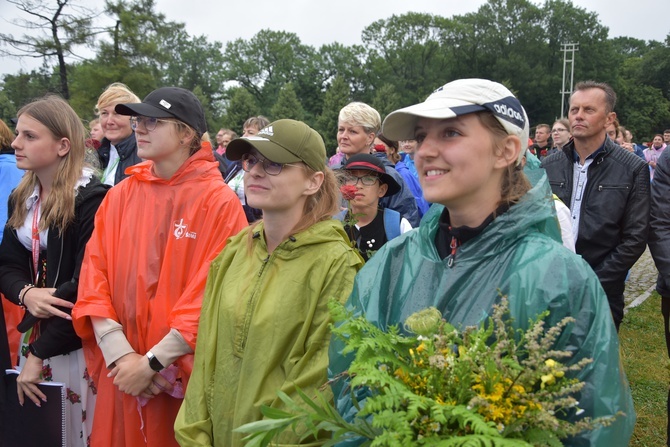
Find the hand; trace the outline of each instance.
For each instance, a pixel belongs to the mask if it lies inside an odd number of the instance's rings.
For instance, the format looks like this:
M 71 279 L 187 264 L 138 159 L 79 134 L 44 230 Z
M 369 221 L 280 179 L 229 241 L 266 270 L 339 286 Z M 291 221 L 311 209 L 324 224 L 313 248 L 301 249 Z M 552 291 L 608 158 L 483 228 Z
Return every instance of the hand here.
M 147 357 L 133 352 L 125 355 L 115 362 L 115 366 L 108 375 L 109 378 L 114 377 L 113 383 L 118 387 L 120 391 L 135 397 L 139 396 L 151 385 L 153 377 L 157 374 L 149 367 L 149 361 Z
M 141 396 L 146 398 L 151 399 L 155 397 L 162 392 L 171 392 L 174 386 L 164 377 L 160 373 L 156 373 L 152 379 L 148 387 L 142 392 Z
M 52 296 L 56 289 L 52 288 L 31 288 L 23 295 L 23 303 L 32 315 L 39 318 L 48 318 L 52 316 L 56 316 L 64 319 L 71 320 L 71 316 L 55 307 L 56 306 L 64 307 L 70 309 L 74 307 L 74 303 Z
M 655 169 L 656 167 L 656 163 L 657 165 L 656 161 L 650 161 L 649 164 L 651 167 Z
M 632 143 L 625 142 L 621 144 L 622 147 L 630 152 L 634 152 L 634 149 Z
M 37 385 L 37 384 L 41 382 L 41 377 L 43 362 L 41 359 L 31 354 L 29 354 L 25 363 L 17 379 L 17 392 L 20 405 L 24 406 L 24 396 L 27 396 L 36 406 L 41 407 L 40 400 L 46 402 L 47 400 L 45 395 L 40 390 Z

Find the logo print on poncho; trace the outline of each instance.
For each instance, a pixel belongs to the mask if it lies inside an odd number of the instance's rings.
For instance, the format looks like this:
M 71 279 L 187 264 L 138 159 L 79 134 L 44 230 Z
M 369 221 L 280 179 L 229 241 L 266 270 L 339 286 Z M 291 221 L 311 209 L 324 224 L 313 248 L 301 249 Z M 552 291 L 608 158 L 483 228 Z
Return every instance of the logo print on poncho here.
M 183 218 L 178 221 L 174 221 L 174 229 L 173 233 L 176 239 L 180 239 L 185 237 L 187 238 L 196 239 L 196 233 L 187 231 L 188 229 L 188 225 L 183 223 Z

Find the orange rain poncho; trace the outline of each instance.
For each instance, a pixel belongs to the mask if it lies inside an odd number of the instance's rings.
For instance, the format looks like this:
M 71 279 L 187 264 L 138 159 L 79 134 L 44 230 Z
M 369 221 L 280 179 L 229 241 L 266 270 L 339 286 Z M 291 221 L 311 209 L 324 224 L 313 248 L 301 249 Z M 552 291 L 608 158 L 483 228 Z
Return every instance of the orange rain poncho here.
M 202 300 L 209 264 L 223 248 L 227 238 L 234 235 L 248 224 L 238 198 L 224 183 L 212 156 L 211 147 L 206 146 L 189 158 L 169 180 L 162 179 L 152 174 L 152 162 L 143 162 L 126 170 L 131 176 L 111 189 L 96 214 L 95 229 L 87 246 L 81 273 L 78 300 L 72 313 L 74 328 L 83 341 L 88 370 L 98 389 L 91 444 L 97 446 L 176 446 L 172 426 L 182 401 L 163 392 L 151 400 L 138 413 L 138 399 L 118 390 L 108 372 L 102 353 L 97 345 L 90 317 L 100 317 L 115 320 L 121 324 L 125 335 L 135 352 L 143 355 L 161 340 L 172 329 L 177 329 L 193 350 L 195 345 Z M 181 356 L 175 363 L 185 388 L 192 370 L 193 354 Z

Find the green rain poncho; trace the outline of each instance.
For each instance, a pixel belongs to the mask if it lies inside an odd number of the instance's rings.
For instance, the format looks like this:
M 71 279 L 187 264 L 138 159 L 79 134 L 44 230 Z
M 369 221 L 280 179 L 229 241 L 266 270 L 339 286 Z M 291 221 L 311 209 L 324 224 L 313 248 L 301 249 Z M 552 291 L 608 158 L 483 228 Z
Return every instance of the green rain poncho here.
M 263 233 L 263 222 L 255 227 L 250 250 L 247 229 L 232 238 L 210 267 L 200 321 L 194 366 L 184 401 L 175 423 L 176 438 L 182 446 L 241 447 L 244 434 L 231 431 L 244 424 L 262 419 L 261 406 L 281 407 L 283 402 L 276 396 L 279 389 L 297 399 L 296 386 L 309 394 L 326 382 L 331 320 L 327 303 L 332 297 L 344 303 L 351 290 L 354 277 L 362 264 L 361 258 L 348 243 L 347 237 L 339 221 L 330 220 L 320 222 L 284 241 L 269 256 Z M 295 445 L 299 436 L 287 431 L 281 437 L 279 445 Z M 309 445 L 323 444 L 317 441 Z
M 499 301 L 499 292 L 508 296 L 511 315 L 519 328 L 527 329 L 527 322 L 545 310 L 551 310 L 546 324 L 553 326 L 566 316 L 573 316 L 577 323 L 568 326 L 555 347 L 573 352 L 569 365 L 585 357 L 595 360 L 579 372 L 577 377 L 586 383 L 579 400 L 586 416 L 594 417 L 612 415 L 620 411 L 626 414 L 610 426 L 585 433 L 565 443 L 571 446 L 627 446 L 633 430 L 635 415 L 630 389 L 619 359 L 619 343 L 605 294 L 591 268 L 578 256 L 561 246 L 550 191 L 544 170 L 530 169 L 527 173 L 534 186 L 521 201 L 499 216 L 479 235 L 459 247 L 452 267 L 439 257 L 434 242 L 442 207 L 435 204 L 423 219 L 420 227 L 386 244 L 364 267 L 357 276 L 348 306 L 365 314 L 368 319 L 384 330 L 389 325 L 402 323 L 414 312 L 434 305 L 448 321 L 457 326 L 477 325 L 489 316 L 493 305 Z M 347 369 L 350 360 L 340 354 L 343 345 L 339 340 L 331 343 L 329 372 L 332 377 Z M 354 415 L 349 390 L 340 383 L 333 387 L 339 412 L 349 418 Z

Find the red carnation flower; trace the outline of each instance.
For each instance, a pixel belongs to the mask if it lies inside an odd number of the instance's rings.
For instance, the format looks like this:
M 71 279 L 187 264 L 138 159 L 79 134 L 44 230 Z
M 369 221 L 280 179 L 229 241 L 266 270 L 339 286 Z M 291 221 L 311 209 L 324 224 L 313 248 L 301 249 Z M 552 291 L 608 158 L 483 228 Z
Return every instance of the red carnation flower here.
M 358 191 L 356 186 L 354 185 L 343 185 L 340 187 L 340 191 L 342 195 L 345 200 L 351 200 L 355 198 L 356 194 Z

